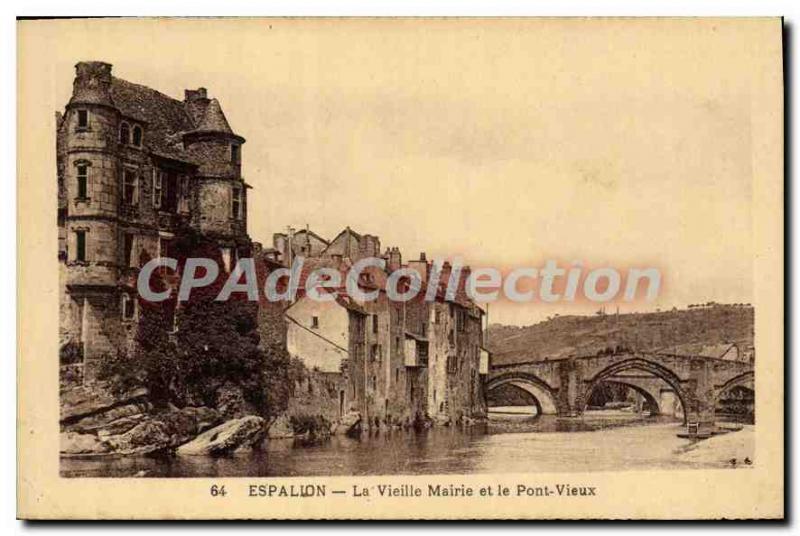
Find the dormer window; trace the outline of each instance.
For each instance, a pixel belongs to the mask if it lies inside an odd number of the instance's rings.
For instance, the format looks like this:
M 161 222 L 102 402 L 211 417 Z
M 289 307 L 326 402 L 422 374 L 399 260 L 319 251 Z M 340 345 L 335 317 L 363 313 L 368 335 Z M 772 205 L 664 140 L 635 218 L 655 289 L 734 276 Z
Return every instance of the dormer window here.
M 132 134 L 132 144 L 136 147 L 141 147 L 142 143 L 143 132 L 141 127 L 137 125 L 133 127 Z
M 88 110 L 82 109 L 77 111 L 77 118 L 78 122 L 77 127 L 80 129 L 88 129 Z
M 231 147 L 231 162 L 236 165 L 240 164 L 241 156 L 241 149 L 239 145 L 233 144 Z
M 129 144 L 130 136 L 130 129 L 127 123 L 123 122 L 120 127 L 119 143 L 125 145 Z

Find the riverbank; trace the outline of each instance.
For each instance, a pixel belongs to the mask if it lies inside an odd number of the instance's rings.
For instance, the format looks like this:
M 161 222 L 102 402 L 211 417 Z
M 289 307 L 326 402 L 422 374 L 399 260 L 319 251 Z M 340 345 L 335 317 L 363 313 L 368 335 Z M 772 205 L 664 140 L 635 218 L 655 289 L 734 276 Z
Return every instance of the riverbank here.
M 327 476 L 517 473 L 547 473 L 720 468 L 720 455 L 712 454 L 720 439 L 725 443 L 752 440 L 752 432 L 735 432 L 719 437 L 712 443 L 679 438 L 676 434 L 684 427 L 679 423 L 645 419 L 628 425 L 577 431 L 540 431 L 557 429 L 554 417 L 544 416 L 528 424 L 514 423 L 513 433 L 492 423 L 470 427 L 436 427 L 421 431 L 391 429 L 362 434 L 358 437 L 334 436 L 327 440 L 312 444 L 289 440 L 273 440 L 265 442 L 263 449 L 221 458 L 202 456 L 180 456 L 160 458 L 137 456 L 96 459 L 61 459 L 61 474 L 65 477 L 208 477 Z
M 740 430 L 718 435 L 689 445 L 679 455 L 682 460 L 692 463 L 712 464 L 721 467 L 746 467 L 755 462 L 755 425 L 743 425 Z

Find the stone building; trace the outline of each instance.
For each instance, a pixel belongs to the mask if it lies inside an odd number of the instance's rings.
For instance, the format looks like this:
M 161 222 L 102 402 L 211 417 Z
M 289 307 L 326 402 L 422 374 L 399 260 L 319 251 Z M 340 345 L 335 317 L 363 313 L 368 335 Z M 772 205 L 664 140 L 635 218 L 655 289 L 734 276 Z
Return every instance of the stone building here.
M 423 408 L 426 415 L 437 422 L 458 422 L 465 418 L 485 418 L 487 409 L 483 389 L 483 377 L 488 371 L 488 356 L 482 347 L 484 311 L 468 298 L 465 291 L 465 283 L 470 270 L 466 266 L 458 277 L 458 284 L 451 299 L 447 299 L 445 285 L 449 278 L 452 267 L 446 262 L 440 271 L 439 284 L 434 301 L 429 302 L 420 298 L 407 303 L 404 308 L 406 345 L 404 355 L 409 372 L 410 385 L 417 388 L 419 395 L 417 404 Z M 422 253 L 419 260 L 408 263 L 426 282 L 432 268 Z
M 363 292 L 377 292 L 375 300 L 357 301 L 348 296 L 344 288 L 337 289 L 338 300 L 321 303 L 308 297 L 300 289 L 297 301 L 286 310 L 288 351 L 309 368 L 323 374 L 342 374 L 338 379 L 341 411 L 356 410 L 370 427 L 413 423 L 429 419 L 442 423 L 486 416 L 486 408 L 481 375 L 487 373 L 487 357 L 481 347 L 483 339 L 483 311 L 468 299 L 464 290 L 464 282 L 468 271 L 463 272 L 454 300 L 446 300 L 444 286 L 437 292 L 435 302 L 425 302 L 425 286 L 415 299 L 404 303 L 390 300 L 386 292 L 387 279 L 398 268 L 410 268 L 418 272 L 422 281 L 427 281 L 432 266 L 422 253 L 419 259 L 403 264 L 399 248 L 388 248 L 381 256 L 379 237 L 372 235 L 361 235 L 348 227 L 316 254 L 302 255 L 304 251 L 313 253 L 313 248 L 300 249 L 317 239 L 319 244 L 328 241 L 309 232 L 276 236 L 274 251 L 284 264 L 289 265 L 291 255 L 305 257 L 299 288 L 304 288 L 307 275 L 318 267 L 334 268 L 341 274 L 343 282 L 348 269 L 359 259 L 370 256 L 386 260 L 386 270 L 368 266 L 358 280 Z M 446 283 L 451 267 L 445 265 L 439 280 Z
M 307 228 L 302 230 L 296 231 L 290 228 L 287 233 L 275 233 L 273 236 L 273 251 L 277 253 L 279 258 L 285 260 L 288 265 L 292 259 L 299 256 L 308 257 L 318 257 L 329 246 L 329 242 L 312 231 Z
M 375 235 L 357 233 L 348 226 L 337 235 L 333 240 L 329 241 L 307 228 L 303 230 L 296 231 L 290 227 L 287 233 L 274 233 L 273 238 L 273 247 L 270 251 L 277 260 L 288 266 L 299 256 L 306 258 L 321 258 L 339 262 L 345 259 L 353 263 L 365 257 L 381 257 L 380 248 L 380 239 Z
M 183 101 L 174 99 L 155 90 L 114 77 L 111 64 L 95 61 L 77 63 L 72 95 L 63 113 L 56 113 L 59 251 L 61 281 L 60 336 L 63 357 L 65 348 L 76 349 L 86 378 L 94 377 L 99 359 L 124 347 L 134 330 L 137 317 L 136 278 L 143 259 L 169 255 L 170 244 L 183 229 L 192 228 L 219 242 L 223 260 L 228 266 L 241 255 L 247 255 L 251 244 L 247 231 L 247 186 L 241 174 L 242 146 L 246 140 L 232 131 L 217 99 L 209 99 L 206 88 L 186 89 Z

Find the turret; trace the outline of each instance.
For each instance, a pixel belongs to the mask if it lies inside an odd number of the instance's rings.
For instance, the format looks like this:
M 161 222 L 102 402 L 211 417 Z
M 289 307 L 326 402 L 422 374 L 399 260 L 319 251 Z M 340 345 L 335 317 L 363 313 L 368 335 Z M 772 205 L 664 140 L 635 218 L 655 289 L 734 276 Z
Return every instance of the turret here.
M 241 147 L 245 140 L 233 132 L 217 99 L 208 99 L 206 88 L 185 91 L 185 104 L 187 112 L 195 124 L 195 128 L 183 135 L 184 146 L 199 165 L 197 176 L 198 192 L 200 203 L 196 223 L 201 231 L 224 237 L 236 238 L 246 235 L 246 186 L 241 176 Z
M 68 283 L 73 285 L 114 286 L 117 282 L 118 247 L 117 218 L 119 212 L 118 193 L 119 188 L 117 148 L 119 113 L 114 104 L 111 91 L 111 64 L 92 61 L 77 63 L 72 96 L 67 106 L 60 133 L 65 149 L 63 166 L 64 174 L 66 213 L 68 217 L 66 228 Z
M 217 99 L 207 100 L 204 87 L 193 94 L 187 104 L 187 111 L 190 116 L 198 115 L 202 109 L 202 115 L 193 130 L 184 133 L 183 140 L 185 148 L 200 158 L 196 159 L 201 163 L 199 173 L 204 176 L 223 178 L 240 178 L 241 158 L 241 145 L 245 142 L 244 138 L 235 134 L 231 128 L 225 116 Z
M 72 95 L 58 128 L 58 167 L 63 185 L 60 206 L 63 239 L 66 244 L 65 267 L 62 281 L 68 290 L 68 299 L 62 303 L 61 314 L 62 330 L 71 341 L 81 345 L 84 359 L 84 381 L 92 381 L 99 368 L 97 364 L 102 357 L 114 353 L 119 347 L 115 334 L 119 332 L 122 302 L 118 287 L 120 257 L 118 224 L 121 168 L 118 156 L 118 134 L 120 115 L 112 96 L 111 64 L 93 61 L 77 63 Z

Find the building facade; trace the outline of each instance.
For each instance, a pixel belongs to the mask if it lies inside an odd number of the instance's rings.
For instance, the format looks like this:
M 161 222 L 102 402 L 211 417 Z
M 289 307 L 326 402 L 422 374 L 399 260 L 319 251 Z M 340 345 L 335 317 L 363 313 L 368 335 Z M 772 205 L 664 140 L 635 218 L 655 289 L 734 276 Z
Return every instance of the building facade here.
M 232 131 L 217 99 L 209 99 L 205 88 L 186 90 L 182 102 L 154 90 L 113 76 L 111 64 L 94 61 L 77 63 L 72 95 L 63 112 L 56 115 L 60 285 L 60 340 L 63 356 L 70 353 L 72 362 L 83 366 L 83 377 L 91 380 L 103 356 L 116 352 L 130 342 L 137 318 L 136 277 L 144 260 L 169 255 L 170 245 L 184 229 L 191 228 L 218 241 L 226 265 L 248 252 L 252 243 L 247 233 L 247 186 L 241 174 L 242 146 L 246 140 Z M 78 350 L 65 353 L 65 347 Z
M 468 299 L 464 291 L 465 271 L 453 300 L 446 300 L 444 286 L 436 294 L 436 300 L 429 302 L 424 299 L 426 287 L 408 303 L 390 300 L 385 289 L 390 273 L 401 268 L 410 268 L 418 273 L 422 281 L 427 281 L 432 268 L 425 255 L 404 265 L 399 249 L 393 247 L 380 254 L 380 241 L 377 236 L 357 233 L 348 227 L 330 242 L 309 231 L 275 235 L 274 253 L 286 266 L 302 255 L 304 268 L 300 280 L 299 299 L 286 310 L 288 351 L 310 369 L 329 374 L 339 373 L 341 407 L 361 413 L 363 423 L 371 427 L 406 425 L 423 422 L 450 423 L 487 416 L 482 380 L 487 371 L 488 358 L 483 347 L 483 311 Z M 364 292 L 376 292 L 376 300 L 357 301 L 348 296 L 345 288 L 337 289 L 338 300 L 321 303 L 305 296 L 302 290 L 308 273 L 315 268 L 323 267 L 336 269 L 344 279 L 349 268 L 363 257 L 379 257 L 386 261 L 385 270 L 370 266 L 362 272 L 358 282 Z M 450 265 L 444 265 L 439 281 L 447 282 L 450 274 Z M 312 242 L 329 244 L 324 248 L 308 247 Z

